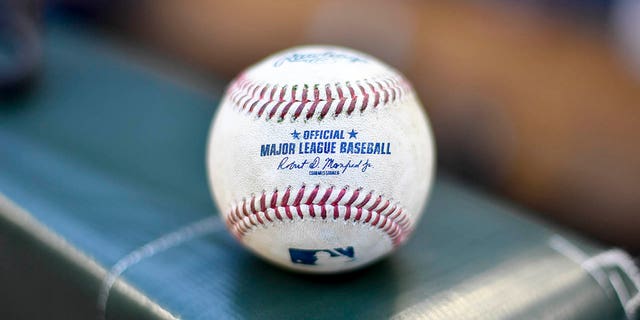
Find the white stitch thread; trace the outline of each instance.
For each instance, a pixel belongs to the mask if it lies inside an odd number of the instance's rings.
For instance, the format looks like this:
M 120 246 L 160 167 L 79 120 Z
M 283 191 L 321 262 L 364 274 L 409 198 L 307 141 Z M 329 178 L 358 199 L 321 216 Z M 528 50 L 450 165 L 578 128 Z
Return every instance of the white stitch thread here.
M 640 308 L 640 272 L 633 262 L 630 256 L 625 252 L 619 249 L 611 249 L 590 257 L 577 247 L 564 238 L 558 235 L 554 235 L 549 240 L 549 245 L 558 252 L 577 263 L 594 278 L 601 288 L 608 294 L 612 294 L 612 289 L 622 306 L 628 319 L 633 319 Z M 625 286 L 619 274 L 613 271 L 608 271 L 604 269 L 607 267 L 612 267 L 619 268 L 628 278 L 636 291 L 635 295 L 630 297 L 630 293 Z
M 211 216 L 183 227 L 147 243 L 126 255 L 115 263 L 103 279 L 98 297 L 97 306 L 100 319 L 106 319 L 106 309 L 110 291 L 116 281 L 127 269 L 143 260 L 200 236 L 220 231 L 224 228 L 219 216 Z

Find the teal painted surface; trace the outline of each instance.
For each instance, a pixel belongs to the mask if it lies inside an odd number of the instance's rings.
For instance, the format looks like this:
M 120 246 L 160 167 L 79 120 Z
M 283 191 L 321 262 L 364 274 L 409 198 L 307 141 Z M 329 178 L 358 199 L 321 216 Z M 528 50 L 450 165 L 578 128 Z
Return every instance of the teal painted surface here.
M 0 106 L 0 192 L 27 210 L 37 219 L 108 269 L 126 254 L 166 233 L 218 213 L 209 196 L 204 165 L 205 144 L 209 124 L 221 94 L 220 86 L 213 86 L 208 95 L 138 68 L 107 43 L 57 27 L 50 30 L 46 39 L 46 66 L 40 86 L 27 98 Z M 571 281 L 579 269 L 548 246 L 548 239 L 559 231 L 525 217 L 518 209 L 469 188 L 440 172 L 424 216 L 409 243 L 387 259 L 359 272 L 335 276 L 307 276 L 286 272 L 267 264 L 245 251 L 224 231 L 205 235 L 141 261 L 122 275 L 128 282 L 174 315 L 189 319 L 230 318 L 385 318 L 416 305 L 440 304 L 477 289 L 499 287 L 495 272 L 503 272 L 506 280 L 514 272 L 550 257 L 568 265 L 541 282 L 522 285 L 524 305 L 510 314 L 515 318 L 537 318 L 567 309 L 569 318 L 622 318 L 622 311 L 614 297 L 605 293 L 586 273 Z M 568 283 L 563 288 L 550 291 L 550 296 L 540 297 L 523 292 L 564 280 Z M 107 314 L 128 315 L 120 296 L 108 301 Z M 519 287 L 506 286 L 503 305 L 516 304 Z M 602 248 L 577 238 L 566 236 L 588 253 L 595 253 Z M 440 320 L 448 316 L 423 310 L 424 314 Z M 547 271 L 534 269 L 530 275 L 536 279 Z M 475 308 L 473 299 L 467 299 L 465 308 Z M 485 315 L 500 315 L 499 307 Z

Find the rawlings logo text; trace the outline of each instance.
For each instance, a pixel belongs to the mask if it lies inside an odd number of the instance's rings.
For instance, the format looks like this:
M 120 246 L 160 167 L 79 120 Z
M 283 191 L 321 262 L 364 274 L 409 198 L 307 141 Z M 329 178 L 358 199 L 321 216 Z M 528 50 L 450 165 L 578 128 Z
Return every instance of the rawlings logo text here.
M 320 53 L 309 53 L 307 54 L 295 53 L 285 56 L 278 60 L 274 63 L 274 67 L 279 67 L 286 63 L 307 63 L 311 64 L 324 63 L 335 63 L 341 61 L 352 63 L 367 63 L 367 60 L 357 56 L 343 53 L 337 53 L 333 51 L 328 51 Z

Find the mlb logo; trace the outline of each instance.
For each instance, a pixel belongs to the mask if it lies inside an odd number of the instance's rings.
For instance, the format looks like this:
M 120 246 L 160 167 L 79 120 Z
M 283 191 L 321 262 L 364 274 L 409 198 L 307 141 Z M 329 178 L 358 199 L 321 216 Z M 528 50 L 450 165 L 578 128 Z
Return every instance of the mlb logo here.
M 334 264 L 337 262 L 344 262 L 353 261 L 355 257 L 355 249 L 351 246 L 342 248 L 324 249 L 305 249 L 289 248 L 289 252 L 292 263 L 297 264 L 313 265 Z

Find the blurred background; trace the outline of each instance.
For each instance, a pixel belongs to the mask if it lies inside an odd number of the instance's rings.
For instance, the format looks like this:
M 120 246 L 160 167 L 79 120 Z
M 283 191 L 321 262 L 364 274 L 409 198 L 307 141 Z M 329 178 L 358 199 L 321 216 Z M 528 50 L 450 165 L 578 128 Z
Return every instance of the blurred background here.
M 491 0 L 441 1 L 222 1 L 208 0 L 162 1 L 0 0 L 0 108 L 7 99 L 21 99 L 39 89 L 38 82 L 46 64 L 40 43 L 50 21 L 61 21 L 79 30 L 92 29 L 100 36 L 109 37 L 145 59 L 159 59 L 191 76 L 206 88 L 208 81 L 221 78 L 230 79 L 244 68 L 273 52 L 298 44 L 319 43 L 343 45 L 367 52 L 396 67 L 410 79 L 424 104 L 435 131 L 440 166 L 472 182 L 539 212 L 544 219 L 569 227 L 595 239 L 627 249 L 638 255 L 640 249 L 640 0 L 529 0 L 513 1 Z

